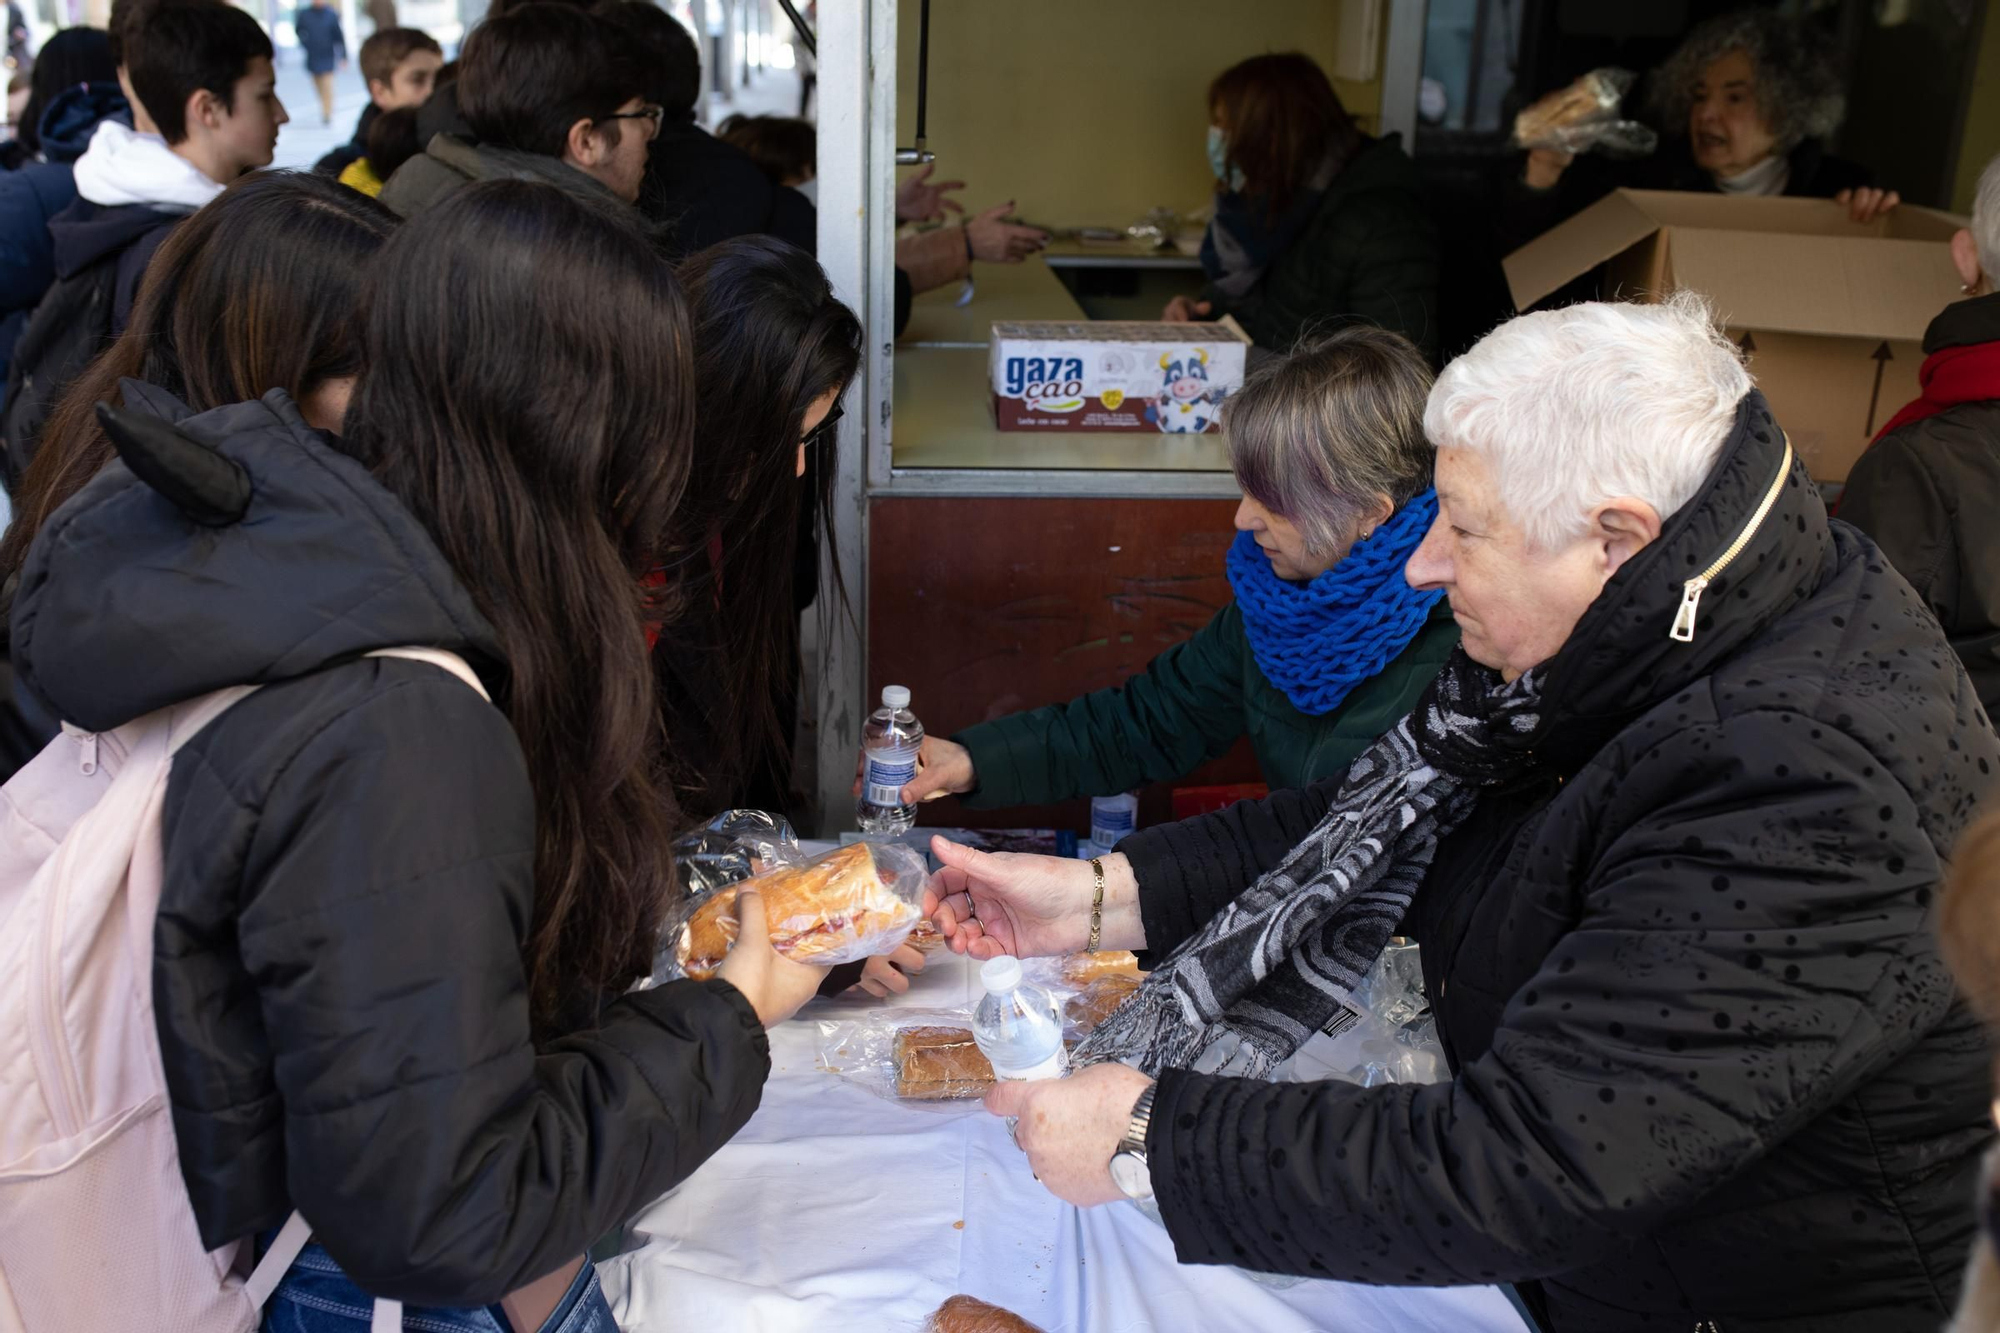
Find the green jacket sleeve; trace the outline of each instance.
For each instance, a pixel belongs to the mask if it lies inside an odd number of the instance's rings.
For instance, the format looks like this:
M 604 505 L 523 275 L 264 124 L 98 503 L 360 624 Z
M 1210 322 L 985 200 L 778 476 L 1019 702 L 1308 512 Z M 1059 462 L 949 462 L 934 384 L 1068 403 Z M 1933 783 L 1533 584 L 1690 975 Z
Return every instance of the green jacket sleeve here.
M 964 799 L 969 806 L 981 809 L 1052 802 L 1082 795 L 1110 795 L 1152 781 L 1177 779 L 1208 759 L 1224 753 L 1245 730 L 1242 670 L 1245 632 L 1238 609 L 1232 602 L 1190 639 L 1161 653 L 1146 669 L 1117 687 L 1094 692 L 1065 703 L 1019 713 L 974 726 L 952 738 L 970 751 L 979 786 Z

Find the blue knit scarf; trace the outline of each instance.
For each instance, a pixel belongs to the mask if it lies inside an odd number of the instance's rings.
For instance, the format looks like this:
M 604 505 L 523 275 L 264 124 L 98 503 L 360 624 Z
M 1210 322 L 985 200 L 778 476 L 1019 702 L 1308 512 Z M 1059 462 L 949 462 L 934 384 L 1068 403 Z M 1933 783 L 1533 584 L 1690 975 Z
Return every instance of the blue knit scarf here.
M 1251 533 L 1241 532 L 1227 554 L 1227 568 L 1254 656 L 1265 676 L 1305 715 L 1320 716 L 1337 709 L 1356 685 L 1374 676 L 1414 639 L 1442 593 L 1413 591 L 1404 578 L 1403 566 L 1423 538 L 1438 510 L 1434 490 L 1417 495 L 1328 572 L 1303 585 L 1279 578 Z

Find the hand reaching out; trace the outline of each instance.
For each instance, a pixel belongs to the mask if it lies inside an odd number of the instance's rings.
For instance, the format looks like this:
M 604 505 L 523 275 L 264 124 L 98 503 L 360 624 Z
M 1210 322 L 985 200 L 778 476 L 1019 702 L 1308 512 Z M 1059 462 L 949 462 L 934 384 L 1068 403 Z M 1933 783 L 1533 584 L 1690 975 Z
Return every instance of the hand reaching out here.
M 964 187 L 966 182 L 958 180 L 931 182 L 930 178 L 935 168 L 935 163 L 926 163 L 901 181 L 896 191 L 896 215 L 899 222 L 925 223 L 943 220 L 947 211 L 963 214 L 964 210 L 961 204 L 947 195 Z

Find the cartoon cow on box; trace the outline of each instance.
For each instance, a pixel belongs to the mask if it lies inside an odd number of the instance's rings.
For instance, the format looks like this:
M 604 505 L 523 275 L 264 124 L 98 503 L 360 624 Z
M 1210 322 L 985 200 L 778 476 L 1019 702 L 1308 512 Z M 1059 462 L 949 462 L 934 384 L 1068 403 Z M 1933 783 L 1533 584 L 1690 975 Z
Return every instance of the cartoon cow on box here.
M 1161 392 L 1147 408 L 1147 419 L 1156 422 L 1163 433 L 1203 433 L 1217 421 L 1224 394 L 1211 389 L 1207 369 L 1208 353 L 1197 347 L 1185 359 L 1177 359 L 1170 353 L 1163 353 L 1159 363 L 1164 375 Z

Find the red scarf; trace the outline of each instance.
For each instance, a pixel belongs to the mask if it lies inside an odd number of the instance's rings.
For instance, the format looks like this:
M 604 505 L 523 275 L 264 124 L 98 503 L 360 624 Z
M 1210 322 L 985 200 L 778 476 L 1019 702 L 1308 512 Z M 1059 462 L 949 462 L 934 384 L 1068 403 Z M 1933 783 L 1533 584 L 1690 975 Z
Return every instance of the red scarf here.
M 1870 445 L 1902 427 L 1927 418 L 1958 404 L 1986 400 L 2000 400 L 2000 340 L 1945 348 L 1926 356 L 1920 371 L 1921 395 L 1898 411 L 1876 435 Z

